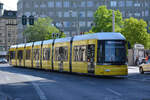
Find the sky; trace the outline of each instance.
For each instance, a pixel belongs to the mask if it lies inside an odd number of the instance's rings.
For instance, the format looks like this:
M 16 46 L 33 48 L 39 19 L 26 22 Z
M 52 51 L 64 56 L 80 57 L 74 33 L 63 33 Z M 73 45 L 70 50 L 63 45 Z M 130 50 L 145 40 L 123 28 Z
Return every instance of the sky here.
M 9 10 L 17 10 L 17 4 L 18 0 L 0 0 L 0 3 L 1 1 L 4 5 L 4 9 Z

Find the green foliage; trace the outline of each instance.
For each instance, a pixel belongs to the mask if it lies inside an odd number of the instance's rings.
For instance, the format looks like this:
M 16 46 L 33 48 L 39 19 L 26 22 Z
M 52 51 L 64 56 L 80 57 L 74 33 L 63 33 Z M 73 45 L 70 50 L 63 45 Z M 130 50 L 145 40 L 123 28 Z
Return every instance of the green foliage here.
M 105 6 L 100 6 L 96 11 L 94 14 L 94 20 L 95 26 L 92 27 L 92 31 L 95 32 L 112 32 L 112 12 L 113 10 L 105 8 L 107 7 Z M 120 28 L 123 24 L 122 15 L 120 11 L 118 10 L 116 11 L 114 11 L 115 17 L 115 30 L 116 32 L 120 32 L 121 30 L 121 28 Z
M 28 25 L 24 32 L 25 37 L 26 35 L 27 42 L 31 42 L 44 40 L 47 39 L 52 39 L 52 33 L 60 33 L 59 29 L 55 28 L 57 27 L 52 26 L 52 21 L 51 19 L 47 17 L 48 18 L 39 18 L 36 22 L 35 20 L 35 24 L 32 26 L 30 26 Z M 63 34 L 62 32 L 61 37 L 64 37 L 64 33 Z
M 147 48 L 150 49 L 150 34 L 148 34 L 148 39 Z
M 123 29 L 122 27 L 122 32 L 125 37 L 126 37 L 127 41 L 129 41 L 131 45 L 132 48 L 134 44 L 137 43 L 142 44 L 146 47 L 147 47 L 148 39 L 147 27 L 147 23 L 143 20 L 141 19 L 139 20 L 132 17 L 128 19 L 125 19 Z
M 91 30 L 88 32 L 84 32 L 84 34 L 86 34 L 95 33 Z

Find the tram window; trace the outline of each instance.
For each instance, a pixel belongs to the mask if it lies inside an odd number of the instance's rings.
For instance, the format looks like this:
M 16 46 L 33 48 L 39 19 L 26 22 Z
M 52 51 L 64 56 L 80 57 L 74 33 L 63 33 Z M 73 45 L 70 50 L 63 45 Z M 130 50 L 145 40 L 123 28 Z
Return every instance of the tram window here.
M 34 49 L 34 58 L 35 60 L 39 60 L 39 56 L 40 52 L 39 54 L 39 49 Z
M 10 54 L 10 59 L 15 59 L 15 51 L 11 51 Z
M 43 60 L 50 60 L 50 48 L 43 48 Z
M 86 49 L 88 48 L 85 46 L 74 46 L 74 61 L 86 61 L 87 59 L 86 51 L 88 51 Z
M 95 45 L 93 44 L 91 44 L 87 46 L 87 58 L 89 62 L 94 62 L 95 52 Z
M 56 47 L 55 50 L 55 61 L 67 61 L 68 59 L 68 47 Z
M 30 56 L 31 50 L 26 50 L 26 59 L 30 59 Z
M 18 57 L 17 58 L 19 59 L 23 59 L 23 52 L 24 51 L 20 50 L 18 52 Z

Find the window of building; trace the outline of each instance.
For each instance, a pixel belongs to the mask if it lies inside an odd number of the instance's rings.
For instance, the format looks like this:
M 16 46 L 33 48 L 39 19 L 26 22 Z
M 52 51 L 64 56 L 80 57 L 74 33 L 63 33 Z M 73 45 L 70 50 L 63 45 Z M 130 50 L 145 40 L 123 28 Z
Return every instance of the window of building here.
M 30 6 L 29 2 L 25 2 L 24 5 L 25 8 L 30 8 Z
M 3 43 L 3 40 L 0 40 L 0 43 Z
M 11 33 L 8 33 L 8 37 L 11 37 Z
M 56 47 L 55 50 L 55 61 L 68 61 L 68 47 Z
M 110 4 L 111 7 L 116 7 L 117 6 L 117 2 L 115 1 L 111 1 Z
M 35 16 L 36 16 L 36 12 L 32 12 L 32 15 Z
M 48 7 L 49 7 L 53 8 L 54 6 L 54 2 L 53 1 L 49 1 L 48 3 Z
M 88 21 L 87 24 L 88 27 L 91 27 L 92 25 L 92 21 Z
M 93 12 L 92 11 L 88 11 L 87 13 L 87 17 L 93 17 Z
M 125 5 L 125 1 L 118 1 L 118 6 L 120 7 L 124 7 Z
M 126 5 L 127 7 L 131 7 L 133 5 L 133 1 L 129 0 L 127 2 L 126 0 Z
M 135 13 L 135 15 L 134 13 L 135 17 L 139 17 L 140 15 L 140 13 Z
M 39 16 L 42 18 L 44 18 L 48 16 L 44 14 L 43 14 Z
M 75 11 L 72 12 L 72 17 L 77 17 L 77 12 Z
M 62 2 L 58 1 L 56 3 L 56 7 L 61 8 L 62 6 Z
M 58 17 L 62 17 L 62 12 L 59 11 L 58 13 Z
M 45 8 L 46 6 L 43 2 L 40 6 L 41 8 Z
M 80 21 L 79 24 L 80 27 L 85 27 L 85 22 L 84 21 Z
M 49 12 L 49 16 L 54 16 L 54 12 Z
M 69 12 L 64 12 L 64 17 L 69 17 Z
M 26 59 L 30 60 L 28 59 L 30 59 L 31 50 L 26 50 Z
M 93 1 L 87 1 L 87 7 L 93 7 L 94 6 Z
M 148 7 L 149 6 L 147 2 L 145 2 L 145 7 Z
M 40 6 L 36 4 L 35 3 L 34 7 L 37 8 Z
M 43 48 L 43 60 L 50 60 L 50 48 Z
M 70 27 L 71 26 L 71 22 L 65 21 L 64 22 L 64 27 Z
M 122 12 L 122 16 L 125 17 L 125 11 L 120 11 Z
M 140 3 L 135 3 L 134 6 L 136 7 L 140 7 Z
M 85 17 L 85 12 L 83 11 L 81 11 L 79 15 L 79 17 Z
M 84 1 L 81 2 L 81 7 L 85 7 L 86 6 L 86 2 Z
M 69 7 L 69 1 L 64 1 L 63 4 L 64 7 Z
M 29 12 L 25 12 L 26 17 L 27 16 L 30 16 L 32 14 Z
M 74 46 L 74 52 L 73 50 L 74 54 L 74 61 L 77 61 L 75 62 L 80 61 L 87 61 L 87 54 L 86 56 L 87 52 L 86 54 L 87 50 L 86 51 L 87 47 L 85 46 Z
M 144 11 L 142 11 L 142 16 L 145 16 Z
M 145 16 L 149 16 L 149 11 L 147 9 L 145 12 Z

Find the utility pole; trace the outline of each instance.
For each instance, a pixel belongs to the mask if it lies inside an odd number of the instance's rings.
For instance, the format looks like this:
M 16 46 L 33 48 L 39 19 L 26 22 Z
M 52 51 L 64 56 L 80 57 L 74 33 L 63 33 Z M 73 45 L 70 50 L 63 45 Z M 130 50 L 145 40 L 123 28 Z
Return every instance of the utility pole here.
M 80 13 L 78 11 L 77 18 L 77 32 L 78 36 L 80 33 L 80 26 L 79 21 Z
M 72 21 L 73 20 L 72 15 L 72 10 L 69 11 L 71 19 L 70 22 L 71 26 L 70 24 L 71 29 L 70 27 L 71 31 L 70 32 L 70 37 L 72 37 L 72 27 L 73 29 L 72 24 L 73 24 Z
M 112 12 L 112 26 L 113 30 L 112 28 L 113 32 L 115 32 L 115 18 L 114 9 Z

